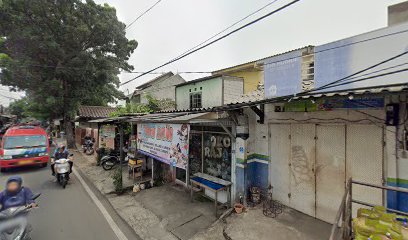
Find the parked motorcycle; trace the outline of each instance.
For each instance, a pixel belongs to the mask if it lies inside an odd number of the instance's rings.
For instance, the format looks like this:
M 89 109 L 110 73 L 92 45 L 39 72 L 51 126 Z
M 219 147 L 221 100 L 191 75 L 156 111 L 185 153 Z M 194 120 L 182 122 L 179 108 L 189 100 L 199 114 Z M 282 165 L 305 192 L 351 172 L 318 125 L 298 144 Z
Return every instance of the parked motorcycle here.
M 55 175 L 59 184 L 65 189 L 66 185 L 67 185 L 69 180 L 70 180 L 70 165 L 69 163 L 70 159 L 59 159 L 54 161 L 55 163 L 54 167 L 55 169 Z M 69 156 L 71 157 L 74 155 L 72 154 Z
M 82 146 L 83 152 L 88 155 L 90 155 L 94 154 L 94 140 L 88 139 L 87 138 Z
M 126 156 L 124 160 L 124 161 L 121 162 L 120 159 L 120 152 L 115 151 L 111 151 L 109 154 L 101 158 L 101 164 L 103 168 L 103 169 L 107 171 L 112 169 L 116 166 L 120 164 L 127 165 L 128 163 L 129 158 Z
M 30 206 L 22 206 L 18 207 L 9 208 L 5 210 L 0 212 L 0 240 L 31 240 L 30 234 L 32 230 L 32 228 L 27 219 L 29 213 L 33 208 Z M 31 199 L 35 200 L 42 194 L 37 194 Z

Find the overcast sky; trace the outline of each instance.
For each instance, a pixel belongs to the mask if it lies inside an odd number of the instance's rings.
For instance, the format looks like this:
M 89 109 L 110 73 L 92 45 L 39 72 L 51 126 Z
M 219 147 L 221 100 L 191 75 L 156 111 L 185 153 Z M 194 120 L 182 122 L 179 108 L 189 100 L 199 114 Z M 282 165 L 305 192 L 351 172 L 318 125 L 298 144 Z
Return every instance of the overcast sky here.
M 235 34 L 213 45 L 164 68 L 157 70 L 162 72 L 169 71 L 211 71 L 269 56 L 308 45 L 319 45 L 387 26 L 387 6 L 404 1 L 402 0 L 302 0 L 294 5 Z M 163 0 L 128 29 L 127 37 L 138 41 L 139 45 L 132 56 L 130 63 L 135 66 L 135 71 L 147 71 L 175 57 L 240 19 L 267 4 L 273 0 Z M 107 3 L 116 8 L 119 19 L 126 24 L 130 23 L 158 0 L 94 0 L 98 3 Z M 158 75 L 148 75 L 122 87 L 126 94 L 133 91 L 135 87 L 153 78 Z M 246 21 L 248 22 L 289 2 L 290 0 L 280 0 Z M 181 74 L 187 80 L 191 80 L 205 75 L 199 74 Z M 130 79 L 138 74 L 122 74 L 120 77 L 122 82 Z M 1 102 L 5 103 L 10 100 L 0 96 Z
M 397 0 L 303 0 L 288 8 L 229 37 L 178 62 L 165 67 L 159 71 L 210 71 L 258 59 L 308 45 L 318 45 L 387 26 L 387 6 L 404 1 Z M 272 1 L 272 0 L 163 0 L 128 29 L 127 37 L 138 41 L 139 45 L 131 59 L 136 71 L 147 71 L 175 57 L 252 12 Z M 116 8 L 119 19 L 127 24 L 131 22 L 144 11 L 158 0 L 95 0 L 99 3 L 108 3 Z M 153 78 L 150 74 L 122 87 L 127 94 L 127 88 L 131 91 L 137 86 Z M 289 0 L 279 0 L 247 21 L 247 22 L 291 1 Z M 181 74 L 187 81 L 203 76 L 198 74 Z M 127 81 L 138 74 L 122 74 L 121 81 Z

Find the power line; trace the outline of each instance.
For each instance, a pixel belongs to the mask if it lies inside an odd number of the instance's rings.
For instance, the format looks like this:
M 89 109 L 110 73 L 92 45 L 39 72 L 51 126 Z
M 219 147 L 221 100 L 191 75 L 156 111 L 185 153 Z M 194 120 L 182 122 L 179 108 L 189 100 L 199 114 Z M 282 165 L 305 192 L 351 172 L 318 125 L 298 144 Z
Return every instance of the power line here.
M 279 0 L 276 0 L 272 1 L 260 8 L 248 15 L 234 23 L 221 31 L 212 36 L 199 44 L 182 53 L 182 54 L 177 57 L 176 58 L 180 57 L 185 54 L 199 47 L 212 39 L 225 32 L 231 28 L 245 20 L 250 17 L 261 11 L 266 8 L 278 1 Z
M 375 40 L 400 34 L 408 32 L 408 29 L 404 29 L 406 30 L 403 30 L 391 33 L 378 36 L 361 40 L 354 42 L 349 43 L 337 46 L 331 47 L 332 48 L 323 49 L 318 51 L 314 51 L 313 54 L 316 54 L 320 53 L 337 49 L 358 44 Z M 265 66 L 273 64 L 282 62 L 299 58 L 303 57 L 301 56 L 296 56 L 292 57 L 275 61 L 262 64 Z M 281 54 L 276 54 L 279 55 L 283 55 Z
M 356 76 L 362 73 L 379 66 L 384 64 L 401 57 L 408 54 L 408 50 L 404 52 L 396 55 L 392 57 L 375 64 L 356 72 L 352 74 L 335 81 L 324 85 L 317 88 L 317 89 L 310 90 L 307 92 L 312 92 L 324 89 L 329 88 L 336 86 L 342 86 L 340 85 L 335 85 L 337 84 L 345 81 L 352 77 Z M 350 81 L 350 83 L 352 82 L 354 81 Z M 365 78 L 368 79 L 370 78 Z M 358 80 L 353 80 L 356 81 Z
M 394 71 L 381 74 L 375 75 L 368 77 L 344 82 L 332 85 L 325 88 L 321 88 L 324 89 L 330 88 L 346 85 L 357 82 L 373 79 L 380 77 L 387 76 L 387 75 L 391 75 L 408 71 L 408 68 L 403 68 L 405 69 L 402 69 Z
M 129 24 L 128 25 L 125 29 L 126 30 L 131 27 L 134 23 L 146 14 L 151 10 L 159 3 L 163 0 L 158 0 L 158 1 L 145 11 L 141 14 L 133 21 Z
M 119 85 L 124 85 L 141 77 L 160 68 L 177 61 L 196 52 L 213 44 L 235 33 L 252 25 L 274 14 L 279 12 L 292 5 L 300 1 L 301 0 L 295 0 L 273 11 L 254 20 L 230 32 L 205 44 L 204 45 L 189 52 L 185 54 L 167 62 L 144 73 L 121 84 Z
M 408 32 L 408 29 L 396 32 L 375 37 L 362 40 L 330 48 L 321 50 L 320 51 L 316 51 L 312 54 L 316 54 L 344 47 L 362 43 L 374 40 L 381 38 L 387 37 L 404 33 Z M 31 67 L 54 68 L 62 69 L 83 70 L 88 70 L 85 68 L 75 67 L 55 66 L 49 65 L 25 64 L 21 64 L 17 67 Z M 294 56 L 296 57 L 292 57 L 275 61 L 262 64 L 265 66 L 294 59 L 295 59 L 303 57 L 301 56 Z M 126 71 L 119 71 L 122 73 L 127 73 L 146 74 L 144 75 L 151 74 L 163 74 L 166 72 L 152 72 L 134 71 L 130 72 Z M 180 72 L 177 72 L 182 74 L 197 73 L 213 73 L 209 71 L 184 71 Z M 239 72 L 244 71 L 248 71 L 246 70 L 234 70 L 236 71 L 231 71 L 231 73 Z M 254 70 L 257 71 L 263 71 L 261 70 Z M 114 71 L 116 70 L 111 70 Z

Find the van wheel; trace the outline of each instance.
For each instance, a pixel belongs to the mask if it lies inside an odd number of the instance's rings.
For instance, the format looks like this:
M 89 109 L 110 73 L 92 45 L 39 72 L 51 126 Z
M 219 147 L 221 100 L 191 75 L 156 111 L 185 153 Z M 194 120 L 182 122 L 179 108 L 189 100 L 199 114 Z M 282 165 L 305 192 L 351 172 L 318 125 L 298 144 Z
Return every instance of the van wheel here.
M 42 165 L 41 163 L 41 168 L 43 168 L 47 167 L 47 164 L 49 163 L 43 163 Z

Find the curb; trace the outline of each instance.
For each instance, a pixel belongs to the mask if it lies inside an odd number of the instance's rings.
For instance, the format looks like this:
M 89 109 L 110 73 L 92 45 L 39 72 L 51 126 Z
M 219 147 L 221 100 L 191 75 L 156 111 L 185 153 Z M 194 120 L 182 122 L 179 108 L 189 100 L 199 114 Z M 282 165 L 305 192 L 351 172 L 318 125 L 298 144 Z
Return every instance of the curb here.
M 132 226 L 130 226 L 128 222 L 124 219 L 114 207 L 109 200 L 106 195 L 99 190 L 92 182 L 85 173 L 83 173 L 81 169 L 78 167 L 75 168 L 75 169 L 80 176 L 84 179 L 87 184 L 88 184 L 92 191 L 96 191 L 100 194 L 97 194 L 102 197 L 105 200 L 104 203 L 108 204 L 111 209 L 116 213 L 117 217 L 121 219 L 126 225 L 127 228 L 132 231 L 132 233 L 138 238 L 136 239 L 142 240 L 142 239 L 135 231 Z M 78 154 L 82 159 L 82 160 L 86 161 L 82 155 L 81 151 L 80 153 L 79 151 Z

